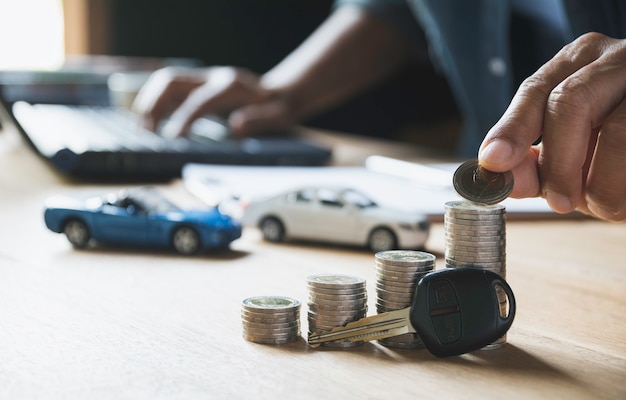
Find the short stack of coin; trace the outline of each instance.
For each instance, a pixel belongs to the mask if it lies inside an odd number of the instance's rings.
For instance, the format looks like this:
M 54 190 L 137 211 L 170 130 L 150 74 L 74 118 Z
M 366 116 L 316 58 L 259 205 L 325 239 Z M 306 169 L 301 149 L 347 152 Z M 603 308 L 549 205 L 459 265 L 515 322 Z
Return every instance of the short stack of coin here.
M 393 250 L 375 253 L 376 269 L 376 289 L 377 297 L 376 306 L 378 314 L 405 308 L 411 306 L 419 280 L 425 275 L 435 269 L 436 257 L 429 253 L 419 251 L 403 250 Z M 387 347 L 400 348 L 420 348 L 424 347 L 422 340 L 415 332 L 379 340 L 379 343 Z
M 280 296 L 259 296 L 255 297 L 250 297 L 243 300 L 241 313 L 243 326 L 243 337 L 247 340 L 258 343 L 271 344 L 281 344 L 291 342 L 297 340 L 300 335 L 300 301 L 292 298 Z
M 492 271 L 506 279 L 506 215 L 505 208 L 502 204 L 488 205 L 483 205 L 462 201 L 452 201 L 445 204 L 444 226 L 445 238 L 445 261 L 446 267 L 471 267 L 484 269 Z
M 366 316 L 367 312 L 367 291 L 365 279 L 356 276 L 329 274 L 319 274 L 307 277 L 308 293 L 308 322 L 309 334 L 327 332 L 338 326 L 342 326 L 350 322 L 358 320 Z M 362 344 L 364 342 L 331 342 L 323 345 L 330 347 L 354 347 Z

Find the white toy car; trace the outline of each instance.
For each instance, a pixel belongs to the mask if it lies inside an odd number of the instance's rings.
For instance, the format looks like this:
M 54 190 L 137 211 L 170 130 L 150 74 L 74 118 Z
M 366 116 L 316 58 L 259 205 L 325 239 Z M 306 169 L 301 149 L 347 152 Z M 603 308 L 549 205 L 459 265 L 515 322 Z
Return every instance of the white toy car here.
M 244 205 L 242 225 L 259 227 L 265 240 L 276 242 L 288 239 L 308 240 L 369 247 L 374 252 L 396 249 L 422 249 L 429 235 L 430 224 L 425 216 L 394 209 L 382 208 L 360 192 L 350 189 L 336 189 L 321 187 L 309 187 L 286 192 L 263 200 L 254 200 Z

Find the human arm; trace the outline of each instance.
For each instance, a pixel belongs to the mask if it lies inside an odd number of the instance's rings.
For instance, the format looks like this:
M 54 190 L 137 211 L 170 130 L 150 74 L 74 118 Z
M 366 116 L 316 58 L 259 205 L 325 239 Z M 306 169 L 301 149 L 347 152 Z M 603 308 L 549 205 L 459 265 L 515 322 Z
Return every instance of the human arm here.
M 479 161 L 485 168 L 495 171 L 513 170 L 515 179 L 512 197 L 544 197 L 557 213 L 566 213 L 575 209 L 602 219 L 622 222 L 626 216 L 626 40 L 613 39 L 597 33 L 590 33 L 582 36 L 562 49 L 556 56 L 523 82 L 503 116 L 487 134 L 479 151 Z M 541 144 L 531 146 L 541 136 Z
M 217 114 L 227 118 L 233 135 L 249 135 L 265 131 L 289 128 L 296 123 L 331 107 L 341 102 L 385 78 L 416 56 L 417 52 L 400 34 L 367 12 L 355 6 L 344 6 L 337 9 L 302 45 L 275 67 L 260 77 L 244 69 L 231 67 L 220 67 L 204 69 L 167 69 L 155 72 L 140 92 L 134 106 L 135 110 L 145 118 L 147 128 L 155 129 L 159 121 L 172 113 L 169 131 L 172 136 L 182 135 L 196 118 L 206 114 Z

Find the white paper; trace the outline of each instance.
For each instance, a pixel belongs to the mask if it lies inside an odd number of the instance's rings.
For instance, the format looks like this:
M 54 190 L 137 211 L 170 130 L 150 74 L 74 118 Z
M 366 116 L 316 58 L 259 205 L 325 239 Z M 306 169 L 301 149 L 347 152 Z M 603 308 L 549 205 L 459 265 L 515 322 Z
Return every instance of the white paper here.
M 209 204 L 217 204 L 235 197 L 255 198 L 272 196 L 288 190 L 311 186 L 319 186 L 351 188 L 362 192 L 380 205 L 421 213 L 437 219 L 444 215 L 444 204 L 449 201 L 461 200 L 452 187 L 452 175 L 458 164 L 418 164 L 395 160 L 384 157 L 371 156 L 363 167 L 320 167 L 244 166 L 189 164 L 183 169 L 183 178 L 186 188 Z M 503 202 L 510 216 L 517 215 L 527 217 L 552 217 L 556 215 L 542 198 L 520 199 L 509 198 Z

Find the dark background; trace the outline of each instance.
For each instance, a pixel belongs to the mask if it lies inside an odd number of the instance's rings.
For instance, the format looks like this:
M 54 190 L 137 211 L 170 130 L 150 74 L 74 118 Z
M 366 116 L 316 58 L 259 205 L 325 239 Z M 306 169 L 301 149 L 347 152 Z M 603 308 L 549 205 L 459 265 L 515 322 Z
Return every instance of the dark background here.
M 318 27 L 331 12 L 332 0 L 132 0 L 111 0 L 111 26 L 110 48 L 113 55 L 161 57 L 188 57 L 197 58 L 207 65 L 231 65 L 245 67 L 259 73 L 265 72 L 280 61 Z M 392 137 L 409 126 L 435 123 L 457 111 L 444 80 L 429 66 L 412 66 L 350 102 L 307 123 L 320 128 L 385 137 Z

